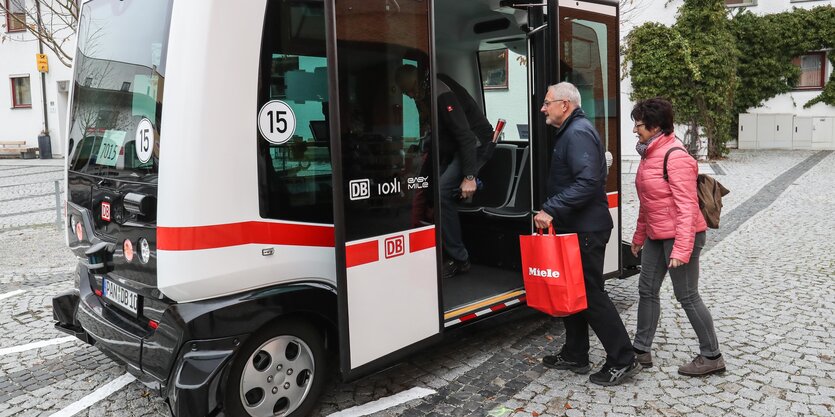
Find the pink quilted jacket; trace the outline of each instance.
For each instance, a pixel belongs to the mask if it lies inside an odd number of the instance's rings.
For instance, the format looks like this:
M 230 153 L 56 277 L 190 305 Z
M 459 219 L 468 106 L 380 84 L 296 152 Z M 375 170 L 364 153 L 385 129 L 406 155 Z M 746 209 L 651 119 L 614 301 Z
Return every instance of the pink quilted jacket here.
M 707 230 L 707 226 L 699 208 L 696 187 L 696 180 L 698 173 L 698 166 L 695 160 L 684 151 L 673 151 L 669 156 L 667 166 L 669 183 L 663 179 L 663 163 L 666 152 L 673 147 L 683 147 L 682 143 L 672 134 L 657 137 L 649 146 L 645 156 L 640 162 L 635 181 L 640 206 L 636 229 L 631 243 L 642 246 L 648 237 L 654 240 L 675 239 L 671 257 L 687 263 L 690 258 L 696 233 Z

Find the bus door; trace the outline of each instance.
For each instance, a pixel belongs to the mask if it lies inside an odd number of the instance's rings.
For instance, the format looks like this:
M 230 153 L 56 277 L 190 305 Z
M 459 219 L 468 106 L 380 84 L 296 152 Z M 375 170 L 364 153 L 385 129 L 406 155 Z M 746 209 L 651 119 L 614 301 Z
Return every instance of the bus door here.
M 618 17 L 616 3 L 572 1 L 559 3 L 558 20 L 559 69 L 560 81 L 572 82 L 579 90 L 583 110 L 597 130 L 608 153 L 606 158 L 611 160 L 606 186 L 610 211 L 614 225 L 606 250 L 604 265 L 604 275 L 610 277 L 620 274 L 621 237 L 620 194 L 620 175 L 619 82 Z
M 421 106 L 431 101 L 430 83 L 421 82 L 419 97 L 407 98 L 395 84 L 395 74 L 404 64 L 416 67 L 420 74 L 430 74 L 430 2 L 369 2 L 365 0 L 338 0 L 326 3 L 330 92 L 329 119 L 334 194 L 334 211 L 341 366 L 344 378 L 351 380 L 395 361 L 441 335 L 436 227 L 432 216 L 427 215 L 428 202 L 434 199 L 435 186 L 429 146 L 431 113 Z

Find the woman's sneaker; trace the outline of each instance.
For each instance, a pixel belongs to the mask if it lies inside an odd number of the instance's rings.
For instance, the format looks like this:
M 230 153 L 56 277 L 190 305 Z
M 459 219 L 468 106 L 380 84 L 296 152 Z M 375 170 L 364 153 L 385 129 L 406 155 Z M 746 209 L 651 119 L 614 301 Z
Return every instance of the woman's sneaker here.
M 588 361 L 584 362 L 569 361 L 564 358 L 561 352 L 560 353 L 543 357 L 542 361 L 545 366 L 553 369 L 568 370 L 580 374 L 586 374 L 592 369 Z
M 612 367 L 605 365 L 597 372 L 592 374 L 589 378 L 590 382 L 600 385 L 607 386 L 611 386 L 620 384 L 630 377 L 631 377 L 640 372 L 642 367 L 635 359 L 631 364 L 623 367 Z
M 689 363 L 678 368 L 678 373 L 687 376 L 703 376 L 715 373 L 720 373 L 726 371 L 725 362 L 721 356 L 715 359 L 710 359 L 701 355 L 698 355 Z

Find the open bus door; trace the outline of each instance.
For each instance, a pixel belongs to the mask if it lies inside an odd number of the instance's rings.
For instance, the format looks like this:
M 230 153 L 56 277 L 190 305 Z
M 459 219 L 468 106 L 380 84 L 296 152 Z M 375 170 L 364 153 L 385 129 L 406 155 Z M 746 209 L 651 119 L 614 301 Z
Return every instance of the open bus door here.
M 619 50 L 618 8 L 611 1 L 570 1 L 560 3 L 556 10 L 558 18 L 559 81 L 568 81 L 577 86 L 581 96 L 582 107 L 586 115 L 596 128 L 611 159 L 606 186 L 610 211 L 614 225 L 606 250 L 604 265 L 604 277 L 620 276 L 622 263 L 621 254 L 620 162 L 619 83 L 618 71 L 620 67 Z
M 546 125 L 539 109 L 547 86 L 564 80 L 574 83 L 581 92 L 582 106 L 613 158 L 606 186 L 615 227 L 606 252 L 605 271 L 608 277 L 620 274 L 620 196 L 617 3 L 609 0 L 563 3 L 553 0 L 540 4 L 488 1 L 379 3 L 350 0 L 327 3 L 330 96 L 329 115 L 334 191 L 334 214 L 342 373 L 349 379 L 379 368 L 438 338 L 444 330 L 496 313 L 525 301 L 517 236 L 532 233 L 532 215 L 543 203 L 555 131 Z M 433 98 L 434 74 L 444 74 L 465 88 L 493 123 L 503 117 L 510 125 L 494 154 L 478 174 L 485 186 L 473 199 L 457 208 L 472 266 L 470 272 L 440 281 L 438 275 L 443 254 L 437 219 L 443 214 L 436 187 L 439 169 L 427 147 L 437 129 L 435 99 L 413 100 L 398 90 L 394 79 L 398 66 L 413 64 L 421 75 L 424 98 Z M 485 67 L 485 52 L 502 51 L 503 62 L 495 74 Z
M 430 121 L 421 118 L 415 102 L 393 88 L 396 70 L 403 64 L 411 64 L 428 74 L 431 66 L 430 2 L 370 2 L 362 0 L 326 2 L 330 95 L 329 113 L 334 196 L 334 212 L 341 370 L 344 378 L 352 379 L 391 363 L 410 351 L 440 336 L 440 305 L 435 223 L 421 214 L 436 188 L 430 177 L 433 159 L 426 153 Z M 424 85 L 425 97 L 431 97 L 430 85 Z

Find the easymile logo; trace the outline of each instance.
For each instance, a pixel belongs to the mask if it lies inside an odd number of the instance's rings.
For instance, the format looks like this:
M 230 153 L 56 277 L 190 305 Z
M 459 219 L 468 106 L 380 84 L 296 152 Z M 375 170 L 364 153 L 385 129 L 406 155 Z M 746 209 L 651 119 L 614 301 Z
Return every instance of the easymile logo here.
M 555 270 L 550 269 L 542 269 L 533 267 L 529 267 L 528 275 L 532 276 L 536 276 L 546 278 L 560 278 L 560 272 Z
M 411 177 L 407 179 L 407 188 L 411 190 L 414 189 L 425 189 L 429 187 L 429 176 L 417 176 L 415 177 Z

